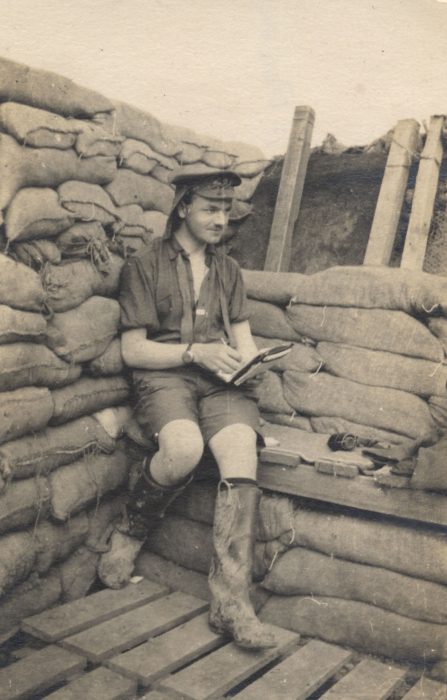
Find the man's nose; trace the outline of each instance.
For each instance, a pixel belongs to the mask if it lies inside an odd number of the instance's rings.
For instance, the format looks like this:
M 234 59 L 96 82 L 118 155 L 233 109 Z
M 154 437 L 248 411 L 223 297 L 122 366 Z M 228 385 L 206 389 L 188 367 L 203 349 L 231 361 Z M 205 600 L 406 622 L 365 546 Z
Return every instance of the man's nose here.
M 216 225 L 218 225 L 222 227 L 225 227 L 227 223 L 228 217 L 225 211 L 221 210 L 215 212 L 215 216 L 214 218 Z

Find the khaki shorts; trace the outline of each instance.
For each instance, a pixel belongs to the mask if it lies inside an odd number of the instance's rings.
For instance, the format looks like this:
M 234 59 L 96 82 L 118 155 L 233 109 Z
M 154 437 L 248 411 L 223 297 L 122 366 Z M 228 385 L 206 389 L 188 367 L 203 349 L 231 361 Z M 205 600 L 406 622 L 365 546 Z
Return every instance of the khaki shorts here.
M 199 426 L 206 444 L 214 434 L 226 427 L 238 423 L 246 424 L 259 434 L 260 420 L 256 400 L 247 395 L 238 387 L 228 387 L 218 379 L 195 367 L 183 367 L 167 370 L 133 371 L 134 407 L 137 420 L 144 430 L 147 437 L 156 435 L 169 422 L 180 419 L 191 420 Z

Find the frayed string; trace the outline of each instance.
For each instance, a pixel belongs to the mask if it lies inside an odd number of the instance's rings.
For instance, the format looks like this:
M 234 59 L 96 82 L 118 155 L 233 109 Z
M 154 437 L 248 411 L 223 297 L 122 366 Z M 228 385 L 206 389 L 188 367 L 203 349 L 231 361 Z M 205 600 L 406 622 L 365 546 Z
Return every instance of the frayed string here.
M 321 370 L 324 364 L 324 362 L 325 361 L 321 360 L 317 368 L 314 372 L 310 373 L 311 376 L 314 376 L 318 374 Z
M 269 566 L 268 567 L 268 571 L 271 571 L 277 559 L 279 554 L 279 550 L 276 550 L 272 559 Z
M 323 316 L 322 320 L 320 324 L 320 328 L 321 327 L 325 324 L 326 320 L 326 315 L 327 307 L 325 304 L 323 307 Z
M 430 309 L 425 308 L 424 304 L 421 305 L 422 308 L 424 312 L 428 314 L 428 315 L 433 313 L 440 305 L 439 303 L 435 303 Z

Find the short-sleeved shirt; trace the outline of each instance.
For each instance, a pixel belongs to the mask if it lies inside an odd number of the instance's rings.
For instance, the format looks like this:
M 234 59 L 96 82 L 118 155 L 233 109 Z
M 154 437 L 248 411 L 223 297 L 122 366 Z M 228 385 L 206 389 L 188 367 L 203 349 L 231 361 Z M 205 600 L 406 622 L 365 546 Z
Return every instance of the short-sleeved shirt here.
M 212 342 L 228 336 L 222 306 L 222 294 L 227 306 L 229 324 L 248 320 L 249 316 L 245 291 L 240 268 L 236 261 L 219 249 L 209 245 L 206 252 L 207 273 L 203 281 L 198 300 L 195 304 L 192 272 L 189 257 L 175 237 L 154 239 L 139 255 L 131 258 L 126 263 L 122 271 L 120 300 L 121 310 L 121 326 L 123 331 L 138 328 L 146 328 L 148 338 L 161 342 L 180 342 L 184 299 L 180 286 L 177 260 L 177 256 L 182 256 L 192 307 L 193 342 Z

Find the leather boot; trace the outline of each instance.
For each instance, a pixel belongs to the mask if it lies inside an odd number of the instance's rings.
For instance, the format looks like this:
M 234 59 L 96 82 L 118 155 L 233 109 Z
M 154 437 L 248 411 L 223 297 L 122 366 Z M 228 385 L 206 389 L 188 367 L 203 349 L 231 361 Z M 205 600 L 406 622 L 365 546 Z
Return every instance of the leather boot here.
M 255 525 L 260 495 L 260 491 L 254 483 L 241 483 L 233 484 L 222 480 L 219 485 L 215 509 L 213 536 L 213 553 L 209 577 L 211 596 L 209 623 L 212 629 L 221 634 L 229 634 L 240 647 L 257 649 L 274 647 L 277 643 L 269 626 L 261 623 L 256 616 L 250 600 L 249 594 L 252 581 L 252 574 L 255 538 Z
M 149 533 L 164 515 L 168 507 L 193 479 L 192 475 L 182 482 L 171 487 L 163 486 L 154 481 L 150 475 L 148 460 L 146 459 L 130 474 L 127 500 L 122 521 L 115 529 L 111 537 L 109 550 L 101 556 L 98 568 L 98 575 L 100 579 L 107 587 L 116 589 L 121 588 L 129 583 L 137 557 Z

